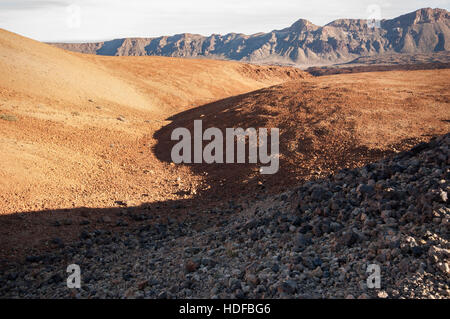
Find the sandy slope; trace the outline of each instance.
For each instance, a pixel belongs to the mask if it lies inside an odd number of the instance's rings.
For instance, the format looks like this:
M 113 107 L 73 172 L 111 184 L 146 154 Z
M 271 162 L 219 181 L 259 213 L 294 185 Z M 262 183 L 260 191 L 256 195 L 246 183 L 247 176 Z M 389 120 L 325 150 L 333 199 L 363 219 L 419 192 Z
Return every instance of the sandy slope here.
M 343 168 L 358 167 L 393 153 L 405 150 L 420 142 L 429 140 L 433 136 L 450 132 L 450 70 L 426 70 L 422 71 L 400 71 L 364 73 L 320 77 L 288 82 L 283 84 L 215 102 L 183 112 L 171 118 L 173 122 L 155 133 L 158 141 L 154 151 L 159 159 L 170 163 L 170 151 L 174 144 L 170 139 L 171 131 L 177 127 L 186 127 L 193 130 L 193 120 L 202 118 L 204 130 L 209 127 L 218 127 L 224 131 L 228 127 L 280 128 L 280 171 L 274 175 L 263 175 L 259 173 L 260 164 L 237 164 L 231 170 L 229 164 L 200 165 L 194 164 L 189 167 L 197 174 L 207 173 L 204 195 L 233 198 L 237 194 L 246 194 L 251 198 L 258 191 L 285 191 L 289 186 L 311 178 L 324 177 Z
M 78 237 L 81 220 L 90 220 L 90 227 L 110 227 L 99 221 L 101 215 L 109 215 L 112 228 L 121 217 L 121 207 L 124 202 L 129 206 L 149 205 L 151 213 L 163 214 L 177 206 L 183 206 L 201 216 L 200 207 L 245 195 L 255 201 L 260 193 L 282 191 L 303 180 L 326 175 L 344 167 L 359 166 L 450 130 L 450 70 L 408 71 L 350 74 L 313 78 L 298 69 L 249 65 L 231 62 L 150 57 L 102 57 L 72 53 L 30 40 L 2 30 L 0 36 L 0 210 L 1 217 L 0 259 L 24 256 L 25 248 L 37 247 L 56 236 L 68 239 Z M 216 164 L 195 166 L 171 165 L 169 136 L 174 127 L 192 127 L 192 120 L 204 119 L 205 126 L 228 127 L 279 127 L 282 133 L 280 174 L 272 176 L 261 176 L 254 165 L 221 166 Z M 79 208 L 84 206 L 95 208 L 117 208 L 109 210 Z M 30 211 L 42 211 L 30 214 L 10 214 Z
M 178 174 L 168 174 L 167 165 L 156 160 L 150 150 L 153 132 L 164 124 L 166 117 L 200 104 L 306 76 L 303 72 L 289 68 L 252 66 L 238 63 L 203 60 L 189 60 L 154 57 L 127 57 L 121 58 L 88 56 L 69 52 L 22 37 L 0 29 L 0 117 L 0 147 L 2 154 L 0 165 L 0 213 L 78 206 L 100 207 L 114 205 L 115 200 L 143 200 L 164 199 L 172 193 L 171 184 Z

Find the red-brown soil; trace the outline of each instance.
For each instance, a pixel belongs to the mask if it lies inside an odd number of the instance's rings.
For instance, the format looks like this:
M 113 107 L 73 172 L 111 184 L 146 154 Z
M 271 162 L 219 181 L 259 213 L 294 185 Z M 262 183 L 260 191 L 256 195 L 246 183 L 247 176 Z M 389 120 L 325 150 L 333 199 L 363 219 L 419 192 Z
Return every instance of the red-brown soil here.
M 253 199 L 268 192 L 278 192 L 304 180 L 324 176 L 342 168 L 359 166 L 450 130 L 450 70 L 408 71 L 350 74 L 314 78 L 297 69 L 281 67 L 259 66 L 230 62 L 149 57 L 102 57 L 66 52 L 4 31 L 0 31 L 0 142 L 2 153 L 0 164 L 0 260 L 20 257 L 31 248 L 44 248 L 51 238 L 58 237 L 69 240 L 78 236 L 80 227 L 99 228 L 113 228 L 117 220 L 123 218 L 124 206 L 155 215 L 185 214 L 242 197 Z M 170 134 L 175 127 L 192 127 L 194 119 L 202 119 L 205 127 L 279 127 L 281 132 L 280 148 L 281 153 L 280 172 L 272 176 L 258 174 L 259 165 L 173 165 L 170 161 Z M 112 221 L 104 222 L 101 217 L 107 215 Z

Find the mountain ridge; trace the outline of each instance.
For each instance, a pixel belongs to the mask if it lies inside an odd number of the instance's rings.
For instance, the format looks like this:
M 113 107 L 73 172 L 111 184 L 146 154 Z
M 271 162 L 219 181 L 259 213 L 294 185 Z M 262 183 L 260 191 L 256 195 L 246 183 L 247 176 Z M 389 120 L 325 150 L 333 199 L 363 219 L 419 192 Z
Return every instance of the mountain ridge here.
M 239 33 L 229 33 L 224 35 L 214 34 L 210 36 L 188 33 L 149 38 L 124 38 L 101 42 L 85 43 L 53 43 L 51 44 L 64 49 L 83 53 L 113 56 L 145 56 L 149 55 L 192 58 L 203 58 L 233 60 L 254 63 L 269 63 L 299 65 L 323 65 L 347 62 L 363 56 L 370 56 L 397 53 L 419 54 L 446 51 L 450 51 L 450 13 L 444 9 L 425 8 L 391 19 L 379 20 L 379 27 L 373 27 L 364 19 L 337 19 L 323 26 L 318 26 L 305 19 L 299 19 L 290 26 L 284 29 L 250 35 Z

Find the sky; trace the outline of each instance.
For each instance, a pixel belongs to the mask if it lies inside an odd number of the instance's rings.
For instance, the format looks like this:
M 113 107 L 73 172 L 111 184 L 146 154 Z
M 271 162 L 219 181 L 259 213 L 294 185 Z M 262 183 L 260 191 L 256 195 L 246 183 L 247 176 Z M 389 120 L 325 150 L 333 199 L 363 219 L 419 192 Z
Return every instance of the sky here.
M 340 1 L 322 0 L 161 0 L 7 0 L 0 0 L 0 28 L 8 30 L 37 40 L 50 42 L 54 41 L 79 42 L 105 40 L 126 37 L 152 37 L 182 33 L 196 33 L 205 35 L 235 32 L 250 34 L 285 28 L 301 18 L 306 19 L 318 25 L 324 25 L 338 18 L 388 19 L 426 7 L 450 9 L 450 0 L 344 0 Z

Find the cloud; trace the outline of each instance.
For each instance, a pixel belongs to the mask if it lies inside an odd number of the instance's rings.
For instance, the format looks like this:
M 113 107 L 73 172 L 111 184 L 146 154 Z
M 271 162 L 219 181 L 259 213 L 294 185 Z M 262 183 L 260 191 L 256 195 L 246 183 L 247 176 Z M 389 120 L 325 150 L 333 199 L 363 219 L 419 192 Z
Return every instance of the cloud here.
M 425 7 L 439 7 L 449 10 L 450 0 L 344 0 L 340 1 L 324 0 L 186 0 L 63 0 L 0 0 L 0 27 L 42 41 L 82 41 L 128 37 L 154 37 L 164 35 L 171 35 L 184 32 L 204 34 L 238 32 L 249 34 L 285 28 L 300 18 L 307 19 L 318 25 L 324 25 L 338 18 L 369 18 L 368 7 L 374 4 L 380 6 L 380 18 L 392 18 Z M 79 20 L 72 19 L 75 11 L 69 9 L 72 4 L 79 7 Z M 67 21 L 78 22 L 74 24 Z
M 2 0 L 0 3 L 0 10 L 21 11 L 26 10 L 30 10 L 45 9 L 57 7 L 63 7 L 68 6 L 71 2 L 67 0 L 10 0 Z

